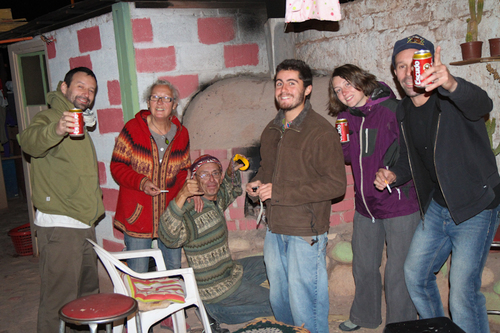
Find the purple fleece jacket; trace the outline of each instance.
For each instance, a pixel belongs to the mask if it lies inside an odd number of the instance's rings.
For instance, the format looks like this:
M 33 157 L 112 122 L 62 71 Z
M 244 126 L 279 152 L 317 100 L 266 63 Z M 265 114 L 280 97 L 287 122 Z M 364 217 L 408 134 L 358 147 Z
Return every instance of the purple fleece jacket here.
M 373 184 L 377 170 L 392 165 L 397 159 L 399 144 L 399 128 L 395 111 L 398 103 L 392 90 L 384 83 L 380 83 L 380 87 L 374 91 L 365 105 L 359 108 L 349 108 L 338 115 L 338 119 L 347 118 L 350 132 L 350 142 L 342 144 L 346 164 L 351 164 L 355 183 L 355 210 L 364 216 L 374 219 L 384 219 L 408 215 L 418 211 L 418 203 L 413 181 L 408 182 L 397 188 L 392 188 L 392 194 L 386 190 L 382 191 L 377 190 Z

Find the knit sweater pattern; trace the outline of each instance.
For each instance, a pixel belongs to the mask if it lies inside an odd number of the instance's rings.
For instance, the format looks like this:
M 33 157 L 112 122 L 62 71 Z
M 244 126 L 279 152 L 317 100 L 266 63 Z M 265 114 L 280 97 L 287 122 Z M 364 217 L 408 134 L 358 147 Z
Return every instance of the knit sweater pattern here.
M 136 114 L 135 118 L 126 123 L 118 137 L 114 149 L 110 167 L 112 176 L 120 186 L 118 200 L 114 222 L 115 226 L 129 235 L 138 238 L 158 238 L 158 226 L 161 215 L 169 203 L 177 194 L 184 183 L 187 174 L 187 170 L 190 166 L 189 134 L 186 128 L 182 126 L 177 118 L 173 116 L 171 120 L 177 127 L 177 131 L 160 164 L 158 149 L 147 124 L 147 117 L 151 111 L 143 110 Z M 142 190 L 146 180 L 150 180 L 160 188 L 168 191 L 155 196 L 148 195 Z
M 183 247 L 189 266 L 193 268 L 201 299 L 208 303 L 217 303 L 232 294 L 241 284 L 243 272 L 242 266 L 232 259 L 228 243 L 228 232 L 224 212 L 227 208 L 242 192 L 240 175 L 237 171 L 233 179 L 226 175 L 217 194 L 216 202 L 202 198 L 204 206 L 202 212 L 198 213 L 194 208 L 194 201 L 185 203 L 181 210 L 173 199 L 162 216 L 159 229 L 159 237 L 164 244 L 171 248 Z

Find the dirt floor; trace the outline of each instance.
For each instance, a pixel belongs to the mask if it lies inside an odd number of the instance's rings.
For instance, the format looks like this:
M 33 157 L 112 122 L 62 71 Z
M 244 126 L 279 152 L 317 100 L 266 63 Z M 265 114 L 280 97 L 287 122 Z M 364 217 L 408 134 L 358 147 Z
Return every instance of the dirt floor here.
M 36 320 L 39 298 L 39 288 L 40 282 L 38 270 L 38 258 L 31 256 L 21 256 L 17 255 L 8 232 L 12 229 L 28 222 L 28 212 L 25 202 L 21 199 L 9 200 L 9 209 L 0 211 L 0 277 L 0 333 L 17 333 L 36 332 Z M 330 300 L 330 332 L 341 332 L 337 325 L 348 318 L 352 297 L 345 296 Z M 193 333 L 202 332 L 202 327 L 195 314 L 193 309 L 188 309 L 187 314 L 187 321 Z M 383 333 L 384 323 L 376 329 L 359 329 L 358 333 Z M 107 281 L 103 280 L 101 286 L 101 292 L 112 292 L 112 287 Z M 500 253 L 491 253 L 488 261 L 492 260 L 496 263 L 500 263 Z M 244 326 L 245 325 L 221 325 L 232 332 Z M 172 332 L 157 325 L 153 329 L 154 333 Z M 490 323 L 491 332 L 500 333 L 500 325 Z

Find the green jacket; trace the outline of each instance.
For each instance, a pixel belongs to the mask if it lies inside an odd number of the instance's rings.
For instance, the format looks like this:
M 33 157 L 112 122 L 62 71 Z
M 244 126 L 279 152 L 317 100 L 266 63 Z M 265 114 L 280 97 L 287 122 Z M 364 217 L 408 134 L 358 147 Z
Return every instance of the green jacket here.
M 31 156 L 31 174 L 32 198 L 34 206 L 43 213 L 68 216 L 78 220 L 91 226 L 104 212 L 104 207 L 102 199 L 102 192 L 99 185 L 97 160 L 94 145 L 86 129 L 84 137 L 75 139 L 71 138 L 67 135 L 63 137 L 56 135 L 56 126 L 64 111 L 75 107 L 62 93 L 59 84 L 57 91 L 47 93 L 47 100 L 50 108 L 35 115 L 30 124 L 20 135 L 20 144 L 23 151 Z

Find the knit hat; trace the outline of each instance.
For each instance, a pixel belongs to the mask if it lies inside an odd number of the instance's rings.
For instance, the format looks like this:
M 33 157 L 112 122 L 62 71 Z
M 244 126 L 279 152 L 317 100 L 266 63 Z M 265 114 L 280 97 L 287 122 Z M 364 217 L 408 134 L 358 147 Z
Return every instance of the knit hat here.
M 219 160 L 215 157 L 211 155 L 207 154 L 206 154 L 199 157 L 192 163 L 191 168 L 192 177 L 194 177 L 194 176 L 196 172 L 203 164 L 210 163 L 216 163 L 219 167 L 222 172 L 222 166 Z
M 429 50 L 434 58 L 434 47 L 433 43 L 420 36 L 416 34 L 411 36 L 404 38 L 396 42 L 394 46 L 392 57 L 392 64 L 395 69 L 395 59 L 396 55 L 402 51 L 409 49 L 425 50 Z

